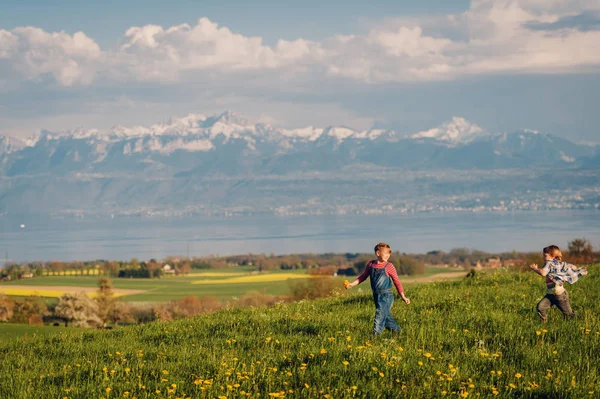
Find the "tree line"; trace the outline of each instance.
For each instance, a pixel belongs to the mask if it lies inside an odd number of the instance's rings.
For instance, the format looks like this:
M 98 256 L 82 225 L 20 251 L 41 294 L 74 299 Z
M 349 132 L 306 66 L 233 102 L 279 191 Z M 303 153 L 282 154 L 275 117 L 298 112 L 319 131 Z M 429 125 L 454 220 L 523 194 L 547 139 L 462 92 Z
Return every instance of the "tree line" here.
M 185 257 L 179 256 L 171 256 L 161 260 L 151 259 L 147 261 L 141 261 L 135 258 L 128 261 L 117 261 L 101 260 L 64 262 L 56 261 L 42 262 L 8 263 L 0 271 L 0 280 L 12 280 L 25 277 L 57 275 L 91 276 L 98 275 L 113 278 L 160 278 L 166 274 L 185 275 L 194 270 L 220 269 L 238 266 L 249 266 L 259 271 L 280 270 L 318 270 L 345 275 L 353 275 L 360 274 L 369 260 L 374 259 L 371 253 L 351 253 L 339 254 L 335 253 L 315 254 L 308 253 L 283 255 L 249 254 L 226 256 Z M 515 251 L 499 253 L 493 253 L 467 248 L 456 248 L 449 251 L 436 250 L 421 254 L 394 252 L 389 260 L 394 264 L 401 275 L 423 274 L 427 265 L 436 265 L 463 268 L 467 270 L 479 265 L 485 266 L 494 264 L 499 265 L 523 266 L 533 263 L 543 264 L 541 251 L 531 252 L 521 252 Z M 570 263 L 590 263 L 600 259 L 600 254 L 594 250 L 590 241 L 584 238 L 578 238 L 569 242 L 564 256 Z

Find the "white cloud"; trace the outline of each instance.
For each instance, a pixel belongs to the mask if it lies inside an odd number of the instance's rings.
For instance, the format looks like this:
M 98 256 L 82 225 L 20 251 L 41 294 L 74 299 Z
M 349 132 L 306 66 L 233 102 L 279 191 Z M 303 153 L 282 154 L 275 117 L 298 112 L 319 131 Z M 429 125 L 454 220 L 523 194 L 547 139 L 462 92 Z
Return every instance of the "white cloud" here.
M 36 81 L 49 75 L 62 86 L 89 85 L 98 80 L 121 85 L 130 82 L 159 82 L 185 85 L 191 81 L 213 83 L 220 80 L 228 85 L 245 85 L 253 79 L 270 86 L 285 85 L 288 90 L 300 89 L 307 81 L 320 82 L 330 79 L 348 79 L 361 83 L 375 83 L 441 80 L 454 79 L 458 77 L 494 73 L 566 73 L 600 66 L 600 30 L 581 31 L 572 27 L 548 31 L 527 28 L 529 23 L 553 23 L 562 17 L 600 8 L 598 2 L 579 0 L 473 0 L 470 9 L 460 14 L 383 22 L 361 35 L 334 36 L 321 42 L 299 39 L 292 41 L 281 40 L 271 46 L 264 44 L 262 38 L 245 36 L 202 17 L 194 26 L 186 24 L 166 28 L 156 25 L 132 27 L 125 32 L 121 47 L 115 51 L 102 50 L 95 41 L 81 32 L 70 35 L 64 32 L 50 33 L 31 27 L 21 27 L 10 31 L 0 30 L 0 72 L 10 71 L 10 78 Z
M 70 86 L 77 84 L 87 85 L 93 81 L 96 70 L 101 69 L 103 61 L 101 49 L 94 41 L 82 32 L 78 32 L 72 35 L 62 32 L 48 33 L 41 29 L 32 27 L 19 27 L 10 32 L 0 29 L 0 57 L 10 61 L 13 73 L 19 75 L 28 80 L 34 80 L 49 74 L 61 85 Z

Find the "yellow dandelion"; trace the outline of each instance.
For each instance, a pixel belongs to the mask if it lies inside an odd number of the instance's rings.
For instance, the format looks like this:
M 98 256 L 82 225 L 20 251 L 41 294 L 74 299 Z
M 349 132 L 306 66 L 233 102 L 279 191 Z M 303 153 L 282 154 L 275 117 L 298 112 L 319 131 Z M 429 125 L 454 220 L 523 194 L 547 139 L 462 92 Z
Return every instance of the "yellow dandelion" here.
M 310 387 L 310 385 L 306 383 L 304 385 L 306 389 L 309 389 Z
M 516 387 L 516 385 L 512 383 L 510 383 L 509 386 L 510 388 L 515 389 Z
M 421 366 L 423 365 L 423 362 L 422 361 L 418 361 L 418 365 Z
M 541 335 L 541 331 L 537 330 L 539 331 L 536 331 L 536 335 L 539 335 L 537 336 Z
M 520 378 L 523 376 L 519 373 L 516 373 L 515 376 L 516 378 Z
M 105 389 L 105 391 L 107 394 L 110 393 L 111 389 L 112 388 L 108 387 Z
M 379 376 L 382 377 L 386 376 L 385 375 L 383 372 L 379 372 Z
M 468 397 L 469 393 L 466 391 L 464 392 L 460 395 L 464 398 Z
M 345 360 L 342 362 L 344 366 L 348 366 L 349 364 L 349 362 Z
M 425 357 L 430 358 L 432 356 L 431 353 L 428 352 L 424 354 Z
M 321 354 L 326 354 L 327 352 L 323 347 L 320 351 Z

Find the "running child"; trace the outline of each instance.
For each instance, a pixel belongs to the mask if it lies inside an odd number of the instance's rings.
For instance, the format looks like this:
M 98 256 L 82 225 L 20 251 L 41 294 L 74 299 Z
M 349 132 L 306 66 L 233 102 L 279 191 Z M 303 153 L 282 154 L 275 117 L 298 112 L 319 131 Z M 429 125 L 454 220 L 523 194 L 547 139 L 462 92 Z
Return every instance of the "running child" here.
M 587 270 L 568 263 L 562 260 L 562 254 L 558 246 L 554 245 L 543 248 L 544 266 L 540 269 L 537 264 L 530 264 L 531 270 L 540 275 L 546 277 L 546 284 L 547 290 L 546 294 L 537 305 L 537 312 L 543 322 L 547 321 L 547 311 L 554 305 L 561 311 L 566 318 L 576 317 L 570 305 L 568 294 L 564 287 L 565 282 L 572 284 L 576 282 L 580 277 L 587 274 Z
M 394 295 L 392 291 L 392 281 L 405 304 L 410 304 L 410 299 L 406 297 L 394 265 L 388 261 L 392 252 L 391 247 L 387 244 L 380 242 L 375 246 L 374 251 L 377 259 L 369 262 L 361 275 L 351 283 L 345 282 L 345 288 L 348 289 L 361 283 L 369 277 L 376 309 L 373 327 L 373 332 L 376 337 L 382 333 L 385 328 L 397 333 L 401 329 L 392 316 L 391 310 L 394 300 Z

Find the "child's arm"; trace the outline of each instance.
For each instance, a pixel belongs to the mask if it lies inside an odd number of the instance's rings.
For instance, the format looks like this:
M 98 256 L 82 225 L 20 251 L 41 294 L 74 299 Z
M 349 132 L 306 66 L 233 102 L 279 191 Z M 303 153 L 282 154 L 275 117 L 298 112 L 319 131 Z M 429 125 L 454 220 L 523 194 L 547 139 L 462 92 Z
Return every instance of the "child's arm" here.
M 587 269 L 585 268 L 581 268 L 575 265 L 571 264 L 570 265 L 571 269 L 575 271 L 580 275 L 587 275 L 588 273 Z
M 365 268 L 365 269 L 361 275 L 359 276 L 352 282 L 351 283 L 346 280 L 344 282 L 344 287 L 347 289 L 351 288 L 359 284 L 366 279 L 369 275 L 369 269 L 371 266 L 371 262 L 369 262 Z
M 541 269 L 539 268 L 537 264 L 531 264 L 530 267 L 530 269 L 541 276 L 545 276 L 547 275 L 549 270 L 545 267 Z

